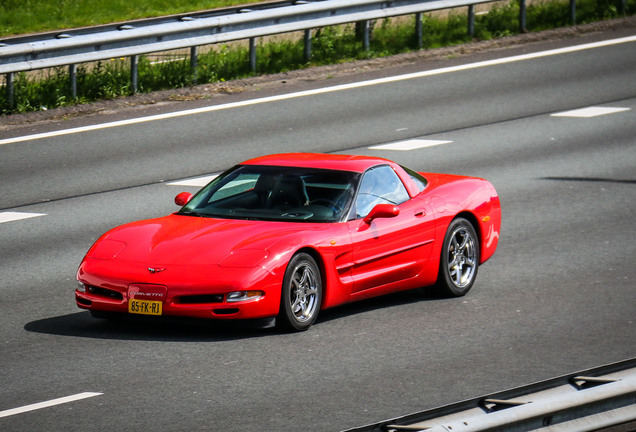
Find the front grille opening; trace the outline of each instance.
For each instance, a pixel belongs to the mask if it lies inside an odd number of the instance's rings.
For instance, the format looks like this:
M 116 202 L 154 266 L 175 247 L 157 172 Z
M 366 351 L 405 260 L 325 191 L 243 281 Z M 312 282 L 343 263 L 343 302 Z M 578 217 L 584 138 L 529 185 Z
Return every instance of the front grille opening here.
M 237 308 L 230 308 L 226 309 L 215 309 L 213 310 L 213 314 L 218 315 L 230 315 L 235 314 L 239 312 L 239 309 Z
M 204 295 L 193 295 L 181 296 L 179 299 L 179 303 L 184 304 L 200 304 L 219 303 L 223 302 L 223 298 L 224 298 L 222 294 L 208 294 Z
M 76 297 L 76 300 L 79 304 L 87 306 L 91 306 L 92 305 L 92 301 L 80 297 Z
M 88 285 L 87 288 L 88 292 L 93 295 L 104 297 L 115 300 L 123 300 L 123 296 L 120 292 L 104 288 Z

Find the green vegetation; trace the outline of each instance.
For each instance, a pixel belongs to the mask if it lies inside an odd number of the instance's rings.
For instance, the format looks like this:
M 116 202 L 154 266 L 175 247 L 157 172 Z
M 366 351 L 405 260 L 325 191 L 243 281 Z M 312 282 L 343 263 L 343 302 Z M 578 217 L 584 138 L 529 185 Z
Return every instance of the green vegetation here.
M 138 92 L 143 92 L 191 86 L 195 83 L 221 82 L 253 75 L 282 72 L 311 66 L 337 63 L 358 59 L 386 56 L 419 49 L 415 34 L 415 18 L 411 16 L 374 22 L 370 48 L 366 52 L 353 24 L 317 29 L 313 32 L 311 61 L 307 63 L 304 58 L 302 37 L 296 38 L 281 36 L 263 42 L 262 38 L 256 48 L 257 64 L 256 71 L 251 71 L 249 63 L 249 50 L 244 43 L 216 45 L 200 51 L 196 76 L 191 69 L 189 56 L 183 53 L 166 56 L 141 56 L 139 62 Z M 77 66 L 77 99 L 72 100 L 68 68 L 58 68 L 37 74 L 27 73 L 14 74 L 14 107 L 8 107 L 7 92 L 0 91 L 0 113 L 24 112 L 128 95 L 132 92 L 130 80 L 130 59 L 113 59 Z M 428 49 L 465 43 L 474 40 L 486 40 L 519 33 L 519 2 L 514 0 L 503 6 L 494 6 L 488 13 L 476 16 L 474 39 L 468 36 L 465 8 L 454 10 L 447 14 L 428 14 L 423 17 L 423 34 L 422 47 Z M 569 2 L 561 0 L 540 0 L 527 5 L 527 28 L 534 31 L 569 25 Z M 619 16 L 620 0 L 578 0 L 576 16 L 579 24 L 596 21 Z M 162 0 L 145 0 L 144 15 L 161 15 L 179 11 L 177 6 L 161 8 Z M 0 0 L 2 7 L 10 9 L 11 4 L 44 4 L 48 1 L 18 0 Z M 219 6 L 228 2 L 212 2 L 194 1 L 189 4 L 201 9 Z M 626 0 L 627 15 L 636 11 L 636 0 Z M 61 4 L 102 3 L 98 1 L 61 0 Z M 126 2 L 109 0 L 109 4 L 120 5 L 122 10 L 131 8 Z M 116 15 L 111 20 L 122 21 L 121 15 Z
M 119 0 L 0 0 L 0 38 L 13 35 L 89 26 L 160 16 L 246 4 L 257 2 L 248 0 L 145 0 L 141 1 Z

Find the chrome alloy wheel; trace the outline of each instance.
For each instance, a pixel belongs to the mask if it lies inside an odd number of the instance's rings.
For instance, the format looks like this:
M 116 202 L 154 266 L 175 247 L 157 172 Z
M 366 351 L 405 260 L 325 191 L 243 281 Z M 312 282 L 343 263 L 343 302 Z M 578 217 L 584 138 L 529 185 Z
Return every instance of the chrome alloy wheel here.
M 471 283 L 475 272 L 477 256 L 477 250 L 475 246 L 476 240 L 465 226 L 459 226 L 452 232 L 448 249 L 448 271 L 453 284 L 459 288 L 465 287 Z
M 293 256 L 288 265 L 285 274 L 282 289 L 280 312 L 277 319 L 277 325 L 285 330 L 298 331 L 307 330 L 315 321 L 321 308 L 323 289 L 321 272 L 314 258 L 307 253 L 301 252 Z
M 479 265 L 480 253 L 479 239 L 473 225 L 466 219 L 459 217 L 451 222 L 445 235 L 440 258 L 438 278 L 436 284 L 441 293 L 453 297 L 463 296 L 471 289 L 476 279 Z
M 318 286 L 316 274 L 316 269 L 311 266 L 308 262 L 301 262 L 294 268 L 291 282 L 290 299 L 291 311 L 298 322 L 303 323 L 307 322 L 312 319 L 316 311 L 318 303 Z

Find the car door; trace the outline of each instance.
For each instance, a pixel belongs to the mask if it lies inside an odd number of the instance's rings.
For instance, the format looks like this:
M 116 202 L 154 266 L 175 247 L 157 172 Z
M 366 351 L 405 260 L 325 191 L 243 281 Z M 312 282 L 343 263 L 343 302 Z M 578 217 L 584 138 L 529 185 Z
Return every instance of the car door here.
M 389 165 L 381 165 L 364 172 L 348 224 L 352 242 L 353 276 L 353 294 L 397 282 L 409 280 L 419 275 L 430 254 L 434 237 L 434 218 L 426 202 L 419 196 L 412 199 L 395 171 Z M 398 206 L 399 212 L 396 216 L 390 217 L 382 216 L 365 222 L 365 218 L 377 204 L 393 204 Z

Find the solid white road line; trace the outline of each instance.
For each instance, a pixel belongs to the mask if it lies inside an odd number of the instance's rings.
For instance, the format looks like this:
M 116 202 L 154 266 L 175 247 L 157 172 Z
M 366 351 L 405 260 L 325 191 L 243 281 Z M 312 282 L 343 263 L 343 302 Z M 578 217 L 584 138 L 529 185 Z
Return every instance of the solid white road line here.
M 586 118 L 590 118 L 610 114 L 627 111 L 632 108 L 608 107 L 588 107 L 586 108 L 578 109 L 574 110 L 551 114 L 551 116 L 556 117 L 569 117 Z
M 36 217 L 40 216 L 44 216 L 47 214 L 35 213 L 12 212 L 0 212 L 0 223 L 1 223 Z
M 385 144 L 368 147 L 368 149 L 375 150 L 389 150 L 406 151 L 429 147 L 446 144 L 452 143 L 452 141 L 440 140 L 431 140 L 417 139 L 409 140 Z
M 636 35 L 633 36 L 585 44 L 569 47 L 503 58 L 450 67 L 395 76 L 311 90 L 237 102 L 169 113 L 86 126 L 77 128 L 11 138 L 0 140 L 1 145 L 34 140 L 97 130 L 185 116 L 266 103 L 327 93 L 353 89 L 382 84 L 473 69 L 563 54 L 631 42 L 636 42 Z
M 14 415 L 58 405 L 72 402 L 92 397 L 103 395 L 103 393 L 87 392 L 78 394 L 33 404 L 17 408 L 1 411 L 0 412 L 0 418 Z

